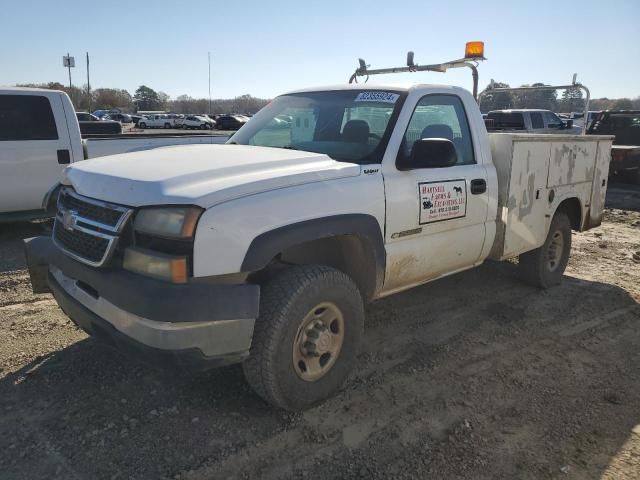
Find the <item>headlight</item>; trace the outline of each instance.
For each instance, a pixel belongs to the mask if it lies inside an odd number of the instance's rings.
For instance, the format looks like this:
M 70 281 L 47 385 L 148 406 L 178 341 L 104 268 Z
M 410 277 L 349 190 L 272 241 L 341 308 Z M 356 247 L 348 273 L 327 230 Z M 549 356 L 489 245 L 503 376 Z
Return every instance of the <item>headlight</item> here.
M 137 214 L 134 221 L 134 229 L 139 232 L 147 234 L 173 238 L 189 238 L 193 236 L 197 221 L 203 210 L 198 207 L 164 207 L 162 208 L 143 208 Z
M 127 270 L 147 276 L 176 283 L 187 283 L 187 256 L 174 256 L 133 247 L 125 248 L 124 257 L 123 268 Z

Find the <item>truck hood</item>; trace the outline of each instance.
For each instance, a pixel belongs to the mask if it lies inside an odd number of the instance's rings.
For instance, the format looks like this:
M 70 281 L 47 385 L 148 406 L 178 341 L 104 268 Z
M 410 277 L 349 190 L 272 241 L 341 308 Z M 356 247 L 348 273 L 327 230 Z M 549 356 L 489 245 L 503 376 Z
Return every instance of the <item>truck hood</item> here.
M 360 175 L 360 165 L 338 162 L 323 154 L 276 148 L 224 144 L 220 145 L 191 145 L 164 147 L 152 150 L 102 157 L 77 163 L 64 170 L 62 183 L 73 186 L 79 194 L 102 200 L 134 207 L 163 204 L 191 204 L 207 208 L 229 200 L 284 187 Z

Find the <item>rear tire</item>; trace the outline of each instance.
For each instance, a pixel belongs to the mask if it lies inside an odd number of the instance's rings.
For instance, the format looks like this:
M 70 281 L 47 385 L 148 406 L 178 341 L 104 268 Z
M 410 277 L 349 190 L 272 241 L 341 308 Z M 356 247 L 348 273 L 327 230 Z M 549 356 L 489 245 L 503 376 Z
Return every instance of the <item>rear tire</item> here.
M 165 129 L 169 129 L 171 128 L 171 124 L 169 123 L 165 123 L 164 126 Z
M 248 382 L 258 395 L 276 407 L 291 411 L 301 411 L 321 402 L 335 393 L 345 382 L 355 363 L 363 332 L 364 310 L 361 294 L 352 279 L 341 272 L 327 266 L 295 266 L 280 273 L 263 285 L 261 293 L 260 316 L 256 321 L 250 355 L 243 365 L 244 374 Z
M 571 244 L 571 224 L 567 215 L 563 212 L 557 212 L 552 220 L 545 243 L 539 248 L 523 254 L 519 256 L 519 267 L 521 278 L 532 285 L 545 289 L 560 284 L 569 259 Z

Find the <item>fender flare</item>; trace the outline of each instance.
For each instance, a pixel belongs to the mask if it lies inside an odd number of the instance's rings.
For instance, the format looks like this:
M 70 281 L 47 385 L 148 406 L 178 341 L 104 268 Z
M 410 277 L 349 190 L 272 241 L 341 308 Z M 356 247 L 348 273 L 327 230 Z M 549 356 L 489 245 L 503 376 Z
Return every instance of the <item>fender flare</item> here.
M 271 260 L 279 253 L 291 247 L 310 241 L 342 235 L 355 235 L 366 240 L 373 253 L 375 259 L 376 285 L 382 285 L 386 264 L 386 253 L 382 231 L 376 218 L 367 214 L 342 214 L 308 220 L 280 227 L 261 234 L 253 239 L 245 255 L 241 268 L 241 272 L 251 272 L 260 270 L 268 265 Z

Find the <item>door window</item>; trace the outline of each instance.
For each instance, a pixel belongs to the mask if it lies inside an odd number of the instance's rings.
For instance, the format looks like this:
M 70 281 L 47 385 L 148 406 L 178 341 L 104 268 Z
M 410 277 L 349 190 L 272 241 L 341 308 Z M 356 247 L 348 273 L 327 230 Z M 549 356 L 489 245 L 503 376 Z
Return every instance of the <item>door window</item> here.
M 58 140 L 58 135 L 53 112 L 49 100 L 43 96 L 19 95 L 0 95 L 0 141 L 48 140 Z
M 544 123 L 541 112 L 531 112 L 530 115 L 533 130 L 534 129 L 543 129 L 544 127 Z
M 452 95 L 437 94 L 424 96 L 418 103 L 413 113 L 403 140 L 400 154 L 408 157 L 417 139 L 432 138 L 444 138 L 450 140 L 454 144 L 457 155 L 457 165 L 475 164 L 475 160 L 470 132 L 465 111 L 459 97 Z
M 559 128 L 562 126 L 562 122 L 559 117 L 557 117 L 554 113 L 550 112 L 542 112 L 544 113 L 544 117 L 547 124 L 547 128 Z

